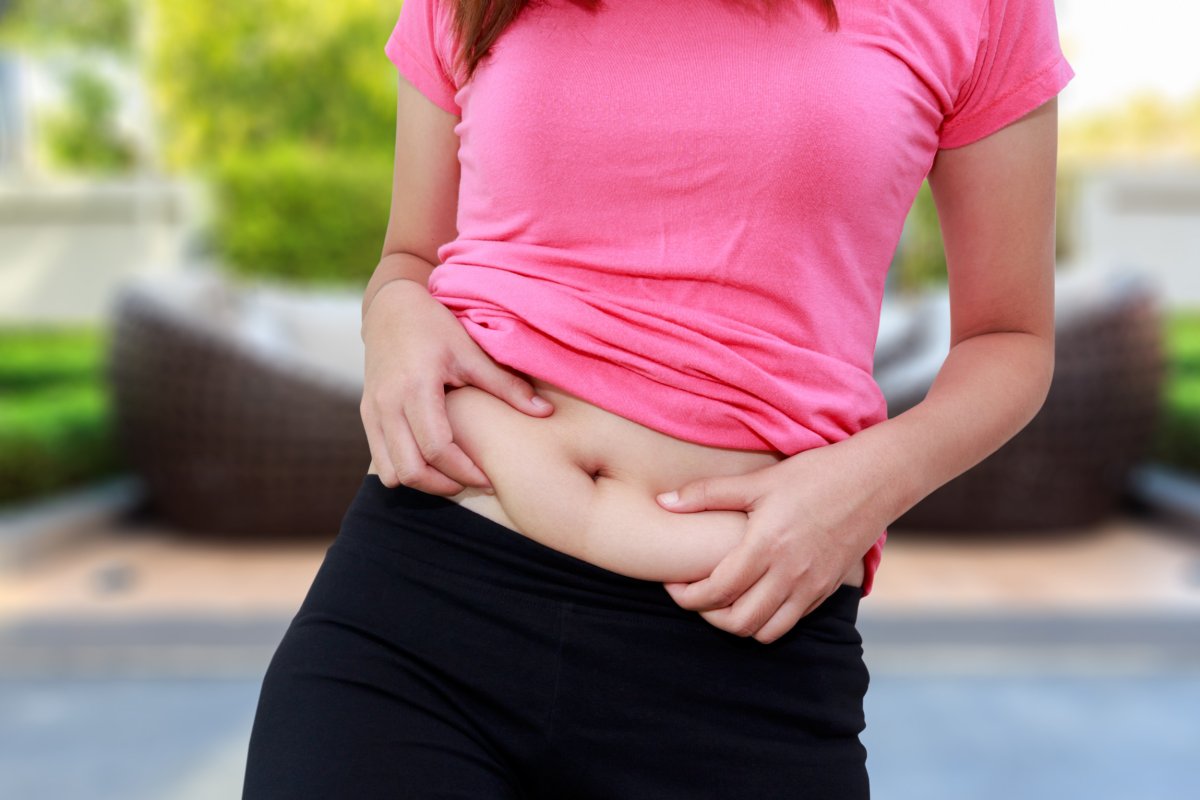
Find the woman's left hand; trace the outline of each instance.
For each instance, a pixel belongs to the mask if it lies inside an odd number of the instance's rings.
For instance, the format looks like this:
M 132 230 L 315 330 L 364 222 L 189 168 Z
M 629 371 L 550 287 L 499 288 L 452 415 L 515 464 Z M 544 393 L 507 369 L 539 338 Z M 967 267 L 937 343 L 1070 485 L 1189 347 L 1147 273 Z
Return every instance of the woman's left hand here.
M 714 509 L 743 510 L 749 517 L 744 539 L 719 562 L 708 577 L 692 582 L 670 582 L 663 584 L 678 606 L 697 611 L 715 627 L 768 644 L 780 637 L 833 593 L 890 523 L 873 476 L 878 474 L 849 440 L 808 449 L 768 467 L 738 476 L 711 477 L 693 481 L 677 488 L 678 501 L 666 502 L 670 492 L 658 495 L 659 506 L 674 512 L 691 512 Z

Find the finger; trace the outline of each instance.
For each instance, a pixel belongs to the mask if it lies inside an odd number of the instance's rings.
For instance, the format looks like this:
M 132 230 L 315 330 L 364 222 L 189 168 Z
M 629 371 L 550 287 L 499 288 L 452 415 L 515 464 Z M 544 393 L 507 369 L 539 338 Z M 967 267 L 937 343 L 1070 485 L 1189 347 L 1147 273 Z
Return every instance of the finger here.
M 701 612 L 703 616 L 716 626 L 741 637 L 757 636 L 761 628 L 774 617 L 779 608 L 789 599 L 789 586 L 769 570 L 731 605 L 727 607 Z
M 456 494 L 463 490 L 464 485 L 445 475 L 427 464 L 414 438 L 409 425 L 401 411 L 395 414 L 387 416 L 383 424 L 384 435 L 395 472 L 397 481 L 402 484 L 428 493 L 447 496 Z
M 453 440 L 453 434 L 446 410 L 444 386 L 440 385 L 425 387 L 405 405 L 404 412 L 422 462 L 451 479 L 461 484 L 490 488 L 490 482 L 482 471 Z
M 770 561 L 767 543 L 758 536 L 748 535 L 719 562 L 708 577 L 686 585 L 675 597 L 677 605 L 692 610 L 703 611 L 730 606 L 756 581 L 768 570 Z
M 553 405 L 535 393 L 533 386 L 527 381 L 500 366 L 481 350 L 479 359 L 473 362 L 468 370 L 468 382 L 505 401 L 518 410 L 534 416 L 546 416 L 554 410 Z
M 663 507 L 671 511 L 682 512 L 723 509 L 728 510 L 747 510 L 752 508 L 756 493 L 753 484 L 742 476 L 722 476 L 700 479 L 683 485 L 672 492 L 668 492 L 658 495 L 657 499 Z
M 382 430 L 374 411 L 374 405 L 365 394 L 359 404 L 360 415 L 367 440 L 372 462 L 375 466 L 381 481 L 386 484 L 395 482 L 395 468 L 388 453 Z
M 797 624 L 800 619 L 808 615 L 815 606 L 811 604 L 807 596 L 802 593 L 793 592 L 776 610 L 774 614 L 761 626 L 755 634 L 755 638 L 759 641 L 768 644 L 783 636 Z

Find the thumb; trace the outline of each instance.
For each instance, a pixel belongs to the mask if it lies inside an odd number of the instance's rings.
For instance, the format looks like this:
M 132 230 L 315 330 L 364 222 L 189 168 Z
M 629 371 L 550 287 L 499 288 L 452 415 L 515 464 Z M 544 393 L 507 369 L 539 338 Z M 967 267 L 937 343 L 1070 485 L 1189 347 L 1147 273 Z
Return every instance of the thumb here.
M 721 476 L 699 479 L 685 484 L 674 491 L 660 494 L 656 498 L 663 507 L 669 510 L 683 512 L 722 509 L 731 510 L 746 510 L 752 505 L 753 500 L 745 481 L 736 476 L 732 477 Z
M 518 410 L 534 416 L 545 416 L 554 410 L 553 405 L 535 393 L 531 384 L 517 375 L 498 365 L 485 356 L 473 372 L 470 382 L 476 386 L 503 400 Z

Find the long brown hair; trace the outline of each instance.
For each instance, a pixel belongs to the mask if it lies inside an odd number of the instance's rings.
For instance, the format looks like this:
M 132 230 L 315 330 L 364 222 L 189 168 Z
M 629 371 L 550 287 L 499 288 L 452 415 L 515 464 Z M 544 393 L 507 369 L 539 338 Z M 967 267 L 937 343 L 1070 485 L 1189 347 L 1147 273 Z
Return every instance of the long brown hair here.
M 524 7 L 538 0 L 445 0 L 453 9 L 453 29 L 456 40 L 459 44 L 456 55 L 461 67 L 465 67 L 465 81 L 473 74 L 479 61 L 486 55 L 492 45 L 506 28 L 513 22 Z M 835 0 L 807 0 L 819 4 L 826 12 L 826 30 L 835 30 L 839 27 Z M 568 0 L 572 3 L 593 13 L 599 10 L 604 0 Z M 772 6 L 779 0 L 760 0 L 768 6 Z

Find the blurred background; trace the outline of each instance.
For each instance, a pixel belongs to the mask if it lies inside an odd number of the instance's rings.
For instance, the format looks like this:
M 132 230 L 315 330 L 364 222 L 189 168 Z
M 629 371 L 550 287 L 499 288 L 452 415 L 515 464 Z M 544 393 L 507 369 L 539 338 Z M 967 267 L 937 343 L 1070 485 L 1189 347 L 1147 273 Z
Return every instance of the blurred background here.
M 370 460 L 358 415 L 362 357 L 358 335 L 360 295 L 378 260 L 389 204 L 397 76 L 382 50 L 400 7 L 395 0 L 184 2 L 161 0 L 0 0 L 0 798 L 236 798 L 258 686 L 269 656 L 300 601 Z M 859 613 L 871 676 L 865 734 L 874 794 L 880 798 L 1173 798 L 1200 793 L 1200 345 L 1200 64 L 1194 46 L 1200 11 L 1176 2 L 1057 1 L 1063 48 L 1078 75 L 1060 97 L 1057 372 L 1040 415 L 992 457 L 926 499 L 893 526 L 874 591 Z M 945 260 L 928 186 L 917 197 L 889 274 L 875 366 L 892 415 L 921 400 L 949 347 Z

